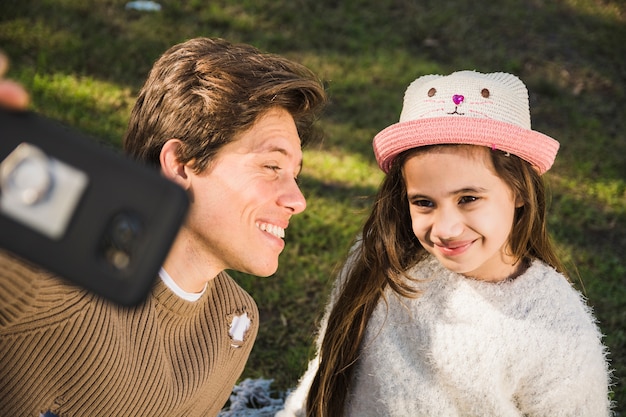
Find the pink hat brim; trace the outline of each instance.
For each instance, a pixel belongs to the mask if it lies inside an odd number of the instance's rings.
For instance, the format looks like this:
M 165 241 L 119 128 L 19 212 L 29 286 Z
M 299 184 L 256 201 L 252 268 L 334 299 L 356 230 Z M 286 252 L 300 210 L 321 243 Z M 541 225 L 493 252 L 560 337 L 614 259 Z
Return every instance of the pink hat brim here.
M 467 117 L 446 116 L 442 117 L 429 118 L 396 123 L 386 128 L 377 134 L 373 141 L 374 151 L 379 167 L 387 174 L 396 156 L 402 152 L 409 149 L 428 145 L 445 144 L 467 144 L 483 146 L 511 153 L 529 162 L 539 170 L 540 174 L 544 173 L 552 166 L 559 148 L 559 142 L 547 135 L 511 124 L 491 119 L 487 119 Z

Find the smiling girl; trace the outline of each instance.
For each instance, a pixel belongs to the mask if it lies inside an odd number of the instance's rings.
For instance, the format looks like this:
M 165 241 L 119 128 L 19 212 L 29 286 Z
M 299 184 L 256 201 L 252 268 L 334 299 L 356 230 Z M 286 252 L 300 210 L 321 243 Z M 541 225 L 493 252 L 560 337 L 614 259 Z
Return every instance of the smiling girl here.
M 547 234 L 545 192 L 541 175 L 551 167 L 559 146 L 555 140 L 531 129 L 527 87 L 515 76 L 503 73 L 484 74 L 463 70 L 447 76 L 430 75 L 418 78 L 407 89 L 400 121 L 378 133 L 373 142 L 376 159 L 386 175 L 364 229 L 336 283 L 318 338 L 318 354 L 280 415 L 334 416 L 502 416 L 610 416 L 610 374 L 596 320 L 581 294 L 569 282 Z

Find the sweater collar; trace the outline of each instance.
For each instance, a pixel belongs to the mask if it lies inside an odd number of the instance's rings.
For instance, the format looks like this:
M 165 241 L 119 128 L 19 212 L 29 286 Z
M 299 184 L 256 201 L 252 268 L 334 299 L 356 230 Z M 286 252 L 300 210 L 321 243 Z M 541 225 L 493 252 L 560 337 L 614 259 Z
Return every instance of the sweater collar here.
M 205 290 L 198 300 L 194 301 L 188 301 L 180 297 L 165 284 L 161 278 L 156 278 L 152 293 L 157 303 L 161 305 L 168 310 L 179 315 L 191 315 L 204 307 L 208 298 L 210 293 L 212 293 L 214 285 L 214 280 L 209 280 L 205 289 Z

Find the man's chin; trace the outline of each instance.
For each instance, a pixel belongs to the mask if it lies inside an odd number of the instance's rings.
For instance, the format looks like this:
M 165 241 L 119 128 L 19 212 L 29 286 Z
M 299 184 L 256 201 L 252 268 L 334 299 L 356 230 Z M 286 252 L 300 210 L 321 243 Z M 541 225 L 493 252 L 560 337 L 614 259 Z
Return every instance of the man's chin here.
M 278 264 L 277 263 L 273 265 L 257 266 L 256 266 L 247 271 L 248 274 L 260 277 L 269 277 L 275 274 L 278 268 Z

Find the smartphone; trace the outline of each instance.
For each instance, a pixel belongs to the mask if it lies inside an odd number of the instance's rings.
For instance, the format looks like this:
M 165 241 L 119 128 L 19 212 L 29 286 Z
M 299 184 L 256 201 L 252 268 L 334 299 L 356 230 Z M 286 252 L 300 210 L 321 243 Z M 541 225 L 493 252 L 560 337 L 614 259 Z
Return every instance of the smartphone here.
M 131 306 L 141 302 L 149 291 L 185 217 L 189 202 L 184 190 L 161 176 L 157 171 L 132 160 L 128 157 L 61 123 L 34 112 L 0 109 L 0 246 L 64 278 L 119 304 Z

